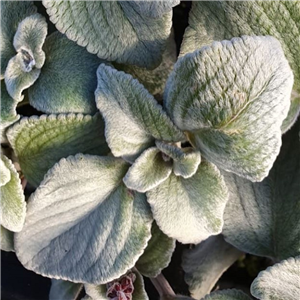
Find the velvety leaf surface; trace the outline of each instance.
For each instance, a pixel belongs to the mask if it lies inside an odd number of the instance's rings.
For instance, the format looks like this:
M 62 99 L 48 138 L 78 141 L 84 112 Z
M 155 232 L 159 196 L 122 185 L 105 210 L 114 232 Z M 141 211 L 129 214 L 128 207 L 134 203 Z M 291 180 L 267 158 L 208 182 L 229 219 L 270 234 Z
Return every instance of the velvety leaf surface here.
M 192 243 L 196 244 L 206 239 L 211 235 L 215 235 L 221 232 L 223 224 L 223 215 L 228 196 L 227 189 L 224 181 L 217 168 L 213 165 L 207 162 L 202 162 L 199 167 L 195 175 L 187 179 L 171 174 L 168 179 L 155 188 L 147 192 L 147 198 L 152 210 L 154 218 L 162 231 L 168 236 L 176 239 L 182 243 Z
M 281 128 L 282 133 L 284 133 L 290 129 L 296 121 L 299 115 L 300 109 L 300 94 L 294 90 L 292 91 L 291 100 L 291 104 L 288 115 L 283 122 Z
M 20 231 L 22 228 L 24 223 L 26 211 L 26 206 L 25 199 L 18 172 L 16 170 L 11 160 L 5 156 L 1 154 L 1 166 L 3 169 L 0 174 L 5 176 L 0 180 L 2 181 L 1 188 L 1 209 L 0 222 L 2 226 L 11 231 L 16 232 Z M 10 172 L 10 175 L 7 173 Z
M 208 295 L 201 300 L 250 300 L 252 299 L 243 292 L 238 290 L 233 289 L 231 290 L 223 290 L 214 292 Z
M 136 267 L 142 275 L 149 277 L 155 277 L 159 275 L 163 269 L 167 267 L 171 260 L 172 255 L 175 249 L 176 244 L 174 239 L 170 238 L 163 233 L 159 228 L 155 222 L 153 222 L 151 232 L 152 235 L 144 252 L 137 262 Z
M 110 157 L 102 157 L 78 154 L 61 160 L 48 172 L 40 186 L 30 197 L 24 229 L 15 238 L 15 247 L 18 258 L 25 267 L 37 273 L 48 277 L 76 282 L 99 284 L 106 283 L 120 276 L 133 266 L 143 252 L 151 235 L 151 227 L 152 219 L 150 210 L 144 195 L 130 191 L 122 184 L 122 179 L 127 170 L 128 166 L 123 160 Z
M 59 280 L 53 279 L 51 281 L 51 286 L 49 294 L 49 300 L 57 300 L 61 299 L 66 300 L 77 300 L 77 298 L 83 287 L 83 284 L 79 283 L 75 283 L 63 280 Z
M 8 230 L 2 226 L 0 224 L 0 245 L 1 250 L 9 252 L 12 251 L 14 251 L 14 234 L 13 232 Z
M 267 37 L 245 36 L 241 38 L 235 38 L 230 41 L 215 42 L 209 47 L 205 47 L 181 58 L 176 64 L 167 84 L 164 97 L 165 106 L 171 118 L 180 129 L 189 132 L 189 138 L 192 144 L 199 149 L 202 155 L 221 168 L 253 181 L 261 181 L 268 173 L 279 151 L 281 143 L 281 126 L 288 113 L 293 82 L 293 75 L 279 43 L 275 38 Z
M 133 64 L 142 67 L 152 68 L 158 65 L 161 59 L 161 55 L 164 49 L 166 41 L 170 33 L 171 27 L 172 12 L 171 8 L 175 4 L 173 1 L 165 5 L 162 1 L 149 3 L 142 2 L 136 3 L 133 1 L 64 1 L 44 1 L 42 2 L 46 8 L 51 20 L 56 26 L 59 31 L 66 34 L 69 39 L 75 41 L 79 45 L 85 47 L 91 53 L 96 54 L 103 59 L 120 63 Z
M 22 171 L 29 182 L 35 186 L 39 185 L 47 171 L 57 162 L 62 158 L 79 153 L 83 153 L 99 155 L 105 155 L 110 151 L 105 141 L 104 132 L 104 123 L 99 113 L 93 116 L 77 114 L 43 115 L 39 117 L 35 116 L 23 118 L 7 131 L 7 136 L 18 158 Z
M 23 90 L 31 86 L 35 82 L 39 75 L 45 60 L 45 54 L 42 49 L 47 33 L 47 24 L 45 18 L 39 14 L 33 14 L 22 21 L 19 25 L 16 33 L 14 37 L 14 47 L 17 53 L 8 63 L 5 73 L 5 82 L 9 95 L 14 99 L 18 101 L 22 101 L 24 97 L 22 94 Z
M 190 250 L 186 250 L 183 255 L 182 266 L 185 273 L 185 280 L 189 286 L 189 290 L 193 298 L 200 299 L 209 293 L 213 288 L 221 276 L 243 253 L 231 245 L 225 242 L 224 238 L 220 235 L 212 236 L 198 245 L 194 248 Z
M 130 75 L 123 73 L 103 64 L 97 69 L 98 85 L 95 93 L 97 106 L 103 115 L 106 125 L 105 132 L 107 141 L 114 155 L 118 157 L 123 156 L 130 160 L 134 160 L 140 153 L 154 143 L 153 138 L 172 142 L 186 139 L 183 134 L 172 122 L 150 93 L 135 79 Z
M 36 13 L 37 9 L 33 2 L 33 1 L 0 1 L 1 9 L 1 32 L 0 36 L 1 62 L 1 79 L 5 78 L 4 77 L 4 73 L 6 69 L 8 62 L 16 53 L 13 44 L 14 36 L 17 30 L 19 23 L 26 18 L 26 17 Z
M 46 60 L 39 78 L 35 84 L 29 90 L 29 96 L 30 104 L 38 110 L 47 113 L 84 113 L 91 114 L 97 111 L 95 103 L 95 99 L 94 92 L 97 86 L 97 81 L 96 72 L 97 68 L 102 61 L 94 55 L 90 54 L 84 49 L 68 39 L 59 32 L 53 32 L 46 40 L 43 48 L 46 54 Z
M 160 150 L 155 147 L 151 147 L 143 152 L 129 169 L 125 176 L 123 180 L 126 186 L 131 189 L 135 190 L 139 192 L 145 192 L 154 188 L 167 179 L 170 175 L 172 171 L 172 161 L 169 160 L 165 161 Z
M 265 271 L 260 272 L 257 278 L 253 282 L 251 286 L 251 291 L 252 295 L 261 300 L 298 300 L 300 293 L 300 256 L 292 257 L 279 263 L 267 268 Z
M 132 300 L 149 300 L 149 299 L 145 290 L 143 278 L 139 272 L 135 271 L 131 272 L 134 273 L 136 277 L 134 283 L 133 282 L 134 287 L 134 291 L 132 295 Z M 111 299 L 106 296 L 107 290 L 107 285 L 102 285 L 94 286 L 96 285 L 85 284 L 85 288 L 86 292 L 92 298 L 90 299 L 105 300 Z M 119 279 L 115 280 L 117 282 L 118 280 Z
M 300 211 L 300 158 L 299 123 L 283 136 L 283 144 L 280 154 L 275 163 L 268 177 L 260 183 L 254 183 L 238 177 L 232 174 L 223 174 L 228 187 L 230 196 L 224 214 L 224 226 L 223 233 L 225 236 L 226 240 L 241 250 L 256 255 L 270 257 L 281 260 L 293 256 L 300 255 L 300 241 L 299 237 L 300 227 L 300 221 L 299 217 Z

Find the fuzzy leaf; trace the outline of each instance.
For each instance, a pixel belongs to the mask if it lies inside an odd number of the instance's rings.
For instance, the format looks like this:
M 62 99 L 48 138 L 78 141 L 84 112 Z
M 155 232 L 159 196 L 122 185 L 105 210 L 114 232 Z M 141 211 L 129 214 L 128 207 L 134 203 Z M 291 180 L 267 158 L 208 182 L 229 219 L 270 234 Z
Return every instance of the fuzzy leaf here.
M 83 287 L 83 284 L 79 283 L 75 283 L 63 280 L 59 280 L 53 279 L 51 281 L 51 286 L 49 294 L 49 300 L 61 300 L 59 299 L 66 300 L 76 300 Z
M 147 192 L 147 197 L 150 204 L 155 219 L 158 225 L 163 232 L 170 237 L 174 238 L 183 243 L 193 243 L 197 244 L 210 236 L 221 232 L 223 224 L 223 213 L 228 198 L 227 189 L 224 181 L 217 168 L 213 165 L 207 162 L 202 162 L 199 167 L 195 175 L 187 179 L 171 174 L 168 179 L 155 188 Z
M 295 123 L 299 115 L 300 111 L 300 94 L 294 90 L 292 91 L 291 100 L 291 104 L 288 115 L 283 122 L 281 128 L 282 133 L 284 133 L 288 131 Z
M 134 291 L 132 295 L 132 300 L 149 300 L 149 299 L 145 290 L 144 285 L 143 277 L 141 276 L 139 272 L 135 271 L 131 272 L 135 274 L 136 278 L 133 284 L 134 284 Z M 90 297 L 91 295 L 91 299 L 102 300 L 106 300 L 110 299 L 106 296 L 107 289 L 107 285 L 102 285 L 94 286 L 96 285 L 85 284 L 85 288 L 86 292 Z
M 0 1 L 1 9 L 1 32 L 0 36 L 1 58 L 1 79 L 3 79 L 6 68 L 9 61 L 15 54 L 15 50 L 13 44 L 14 36 L 17 30 L 19 23 L 26 18 L 26 17 L 36 13 L 37 9 L 32 1 Z
M 292 257 L 279 263 L 267 268 L 266 270 L 259 273 L 257 277 L 253 282 L 251 286 L 251 294 L 257 298 L 263 300 L 298 300 L 300 293 L 300 256 Z
M 17 156 L 23 173 L 28 181 L 35 186 L 39 185 L 47 171 L 57 162 L 62 158 L 79 153 L 83 153 L 99 155 L 105 155 L 110 151 L 105 141 L 104 132 L 104 125 L 101 115 L 97 114 L 93 116 L 78 114 L 61 114 L 59 115 L 43 115 L 39 117 L 35 116 L 23 118 L 7 131 L 7 137 Z
M 159 275 L 163 269 L 167 267 L 171 260 L 172 255 L 175 249 L 175 240 L 170 238 L 163 233 L 159 228 L 155 222 L 153 222 L 151 232 L 152 235 L 144 252 L 137 262 L 136 267 L 142 275 L 149 277 L 155 277 Z
M 97 69 L 98 85 L 95 93 L 97 106 L 103 115 L 106 125 L 106 139 L 114 155 L 118 157 L 121 156 L 133 161 L 139 154 L 153 143 L 154 138 L 166 141 L 175 142 L 185 139 L 183 133 L 176 127 L 153 97 L 137 80 L 132 78 L 132 76 L 116 70 L 103 64 Z
M 20 231 L 22 228 L 24 223 L 26 211 L 26 206 L 25 199 L 18 172 L 16 170 L 11 160 L 5 156 L 1 154 L 1 166 L 5 169 L 1 171 L 1 175 L 5 174 L 5 181 L 2 177 L 1 194 L 1 207 L 0 222 L 2 226 L 11 231 L 16 232 Z M 7 173 L 9 171 L 10 175 L 9 177 Z
M 275 163 L 268 177 L 260 183 L 254 183 L 238 177 L 232 174 L 223 174 L 228 187 L 230 196 L 224 215 L 224 224 L 223 233 L 227 241 L 242 251 L 261 256 L 271 257 L 277 260 L 285 259 L 292 256 L 300 255 L 300 241 L 299 237 L 300 225 L 300 221 L 299 217 L 300 213 L 300 152 L 299 129 L 299 123 L 283 136 L 283 144 L 280 154 Z
M 14 46 L 17 53 L 8 63 L 5 73 L 5 81 L 7 90 L 11 97 L 17 101 L 22 101 L 24 97 L 22 94 L 23 90 L 31 86 L 35 82 L 39 75 L 45 60 L 45 54 L 42 49 L 47 33 L 47 24 L 45 18 L 39 14 L 34 14 L 24 19 L 19 25 L 16 33 L 14 37 Z
M 220 277 L 242 254 L 241 252 L 229 244 L 225 242 L 222 236 L 218 235 L 219 236 L 212 236 L 198 245 L 193 250 L 186 250 L 183 255 L 182 266 L 185 273 L 185 280 L 189 286 L 189 290 L 193 298 L 200 299 L 210 292 L 213 288 Z
M 105 2 L 93 1 L 86 2 L 80 1 L 44 1 L 43 3 L 46 8 L 52 22 L 56 24 L 57 29 L 63 33 L 65 33 L 70 40 L 76 41 L 78 45 L 85 47 L 91 53 L 96 54 L 103 59 L 120 63 L 133 64 L 142 67 L 152 68 L 158 65 L 171 29 L 172 10 L 171 10 L 172 4 L 165 5 L 161 2 L 154 2 L 150 5 L 143 2 L 136 3 L 133 1 L 109 1 Z
M 214 292 L 208 295 L 201 300 L 251 300 L 251 298 L 243 292 L 238 290 L 232 289 L 230 290 L 223 290 Z
M 193 300 L 195 299 L 186 296 L 178 295 L 173 296 L 169 295 L 164 295 L 159 299 L 162 300 Z
M 59 161 L 45 176 L 40 186 L 31 196 L 28 202 L 27 216 L 23 230 L 15 236 L 15 247 L 18 258 L 25 267 L 39 274 L 53 278 L 77 282 L 96 284 L 102 284 L 117 278 L 133 266 L 143 252 L 151 235 L 152 216 L 144 195 L 130 191 L 122 184 L 122 179 L 128 168 L 127 164 L 120 159 L 79 154 Z
M 203 48 L 185 56 L 178 61 L 167 83 L 165 94 L 165 106 L 171 118 L 180 129 L 189 132 L 189 138 L 192 144 L 201 151 L 203 156 L 221 168 L 253 181 L 260 181 L 267 175 L 279 152 L 281 141 L 281 126 L 288 113 L 293 82 L 293 75 L 285 58 L 278 40 L 271 37 L 245 37 L 235 38 L 230 41 L 215 42 L 212 46 Z
M 170 175 L 172 171 L 172 161 L 165 161 L 160 150 L 155 147 L 151 147 L 143 152 L 129 169 L 123 180 L 126 186 L 130 189 L 135 190 L 139 192 L 145 192 L 154 188 L 167 179 Z
M 97 111 L 94 94 L 97 84 L 96 70 L 102 61 L 94 55 L 90 54 L 81 47 L 77 45 L 58 32 L 54 32 L 47 38 L 43 49 L 47 57 L 40 76 L 36 83 L 29 89 L 29 99 L 32 106 L 41 111 L 47 113 L 83 113 L 92 114 Z
M 1 250 L 9 252 L 14 251 L 14 234 L 13 232 L 8 230 L 2 226 L 0 224 L 0 240 Z

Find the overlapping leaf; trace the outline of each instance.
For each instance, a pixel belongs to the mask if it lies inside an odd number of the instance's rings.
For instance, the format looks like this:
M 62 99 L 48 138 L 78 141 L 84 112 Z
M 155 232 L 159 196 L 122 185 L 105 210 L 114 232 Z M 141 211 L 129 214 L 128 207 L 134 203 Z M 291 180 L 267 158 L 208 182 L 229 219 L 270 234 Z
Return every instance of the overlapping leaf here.
M 296 121 L 299 115 L 300 109 L 300 94 L 293 90 L 292 92 L 291 99 L 291 104 L 288 115 L 283 122 L 281 128 L 282 133 L 284 133 L 290 129 Z
M 8 62 L 15 54 L 15 49 L 13 45 L 13 39 L 18 27 L 19 23 L 27 17 L 31 15 L 36 13 L 37 9 L 32 1 L 0 1 L 1 9 L 1 33 L 0 37 L 1 57 L 1 79 L 5 78 L 4 77 L 4 73 L 6 69 Z
M 153 97 L 140 83 L 129 75 L 102 64 L 99 67 L 97 72 L 98 82 L 98 86 L 95 93 L 97 106 L 103 115 L 106 124 L 105 131 L 107 141 L 114 155 L 118 157 L 121 156 L 132 161 L 144 150 L 154 143 L 154 138 L 165 141 L 176 142 L 185 139 L 183 133 L 176 127 Z
M 251 291 L 252 295 L 261 300 L 298 300 L 300 293 L 300 256 L 292 257 L 277 264 L 268 268 L 264 271 L 260 272 L 258 276 L 254 281 L 251 286 Z
M 1 155 L 1 209 L 0 222 L 2 226 L 11 231 L 16 232 L 20 231 L 22 228 L 24 223 L 26 211 L 26 206 L 25 199 L 18 172 L 16 170 L 11 160 L 5 156 Z
M 217 291 L 210 294 L 203 298 L 202 300 L 251 300 L 251 298 L 243 292 L 238 290 L 233 289 L 231 290 L 227 290 Z
M 22 101 L 24 97 L 22 94 L 23 90 L 31 86 L 37 79 L 45 60 L 45 54 L 42 49 L 47 33 L 47 24 L 44 17 L 39 14 L 34 14 L 24 19 L 19 25 L 15 35 L 13 44 L 17 54 L 9 60 L 4 76 L 7 89 L 8 92 L 12 98 L 18 101 Z
M 67 300 L 77 300 L 78 296 L 82 289 L 83 288 L 83 284 L 79 283 L 75 283 L 67 281 L 61 280 L 52 279 L 51 282 L 51 286 L 49 294 L 49 300 L 56 300 L 60 299 Z
M 202 162 L 199 167 L 195 175 L 187 179 L 171 174 L 168 179 L 155 188 L 147 192 L 147 197 L 150 204 L 155 219 L 158 225 L 163 232 L 170 237 L 174 238 L 183 243 L 193 243 L 197 244 L 210 236 L 221 232 L 223 224 L 223 214 L 228 197 L 225 183 L 217 168 L 213 165 L 207 162 Z
M 90 54 L 84 49 L 74 43 L 58 32 L 54 32 L 47 38 L 43 48 L 47 57 L 41 74 L 38 80 L 29 90 L 29 99 L 32 106 L 41 111 L 47 113 L 84 113 L 91 114 L 96 112 L 94 92 L 96 88 L 97 84 L 96 72 L 97 68 L 102 61 L 94 55 Z
M 120 63 L 133 64 L 142 67 L 152 68 L 158 65 L 168 37 L 170 33 L 172 14 L 171 7 L 179 2 L 175 1 L 167 3 L 160 1 L 154 1 L 150 3 L 144 2 L 135 3 L 134 1 L 43 1 L 42 2 L 46 8 L 52 22 L 55 23 L 58 30 L 66 34 L 69 39 L 76 41 L 78 45 L 85 47 L 90 53 L 94 53 L 103 59 Z
M 191 292 L 191 296 L 196 299 L 200 299 L 210 292 L 220 277 L 243 253 L 231 245 L 225 242 L 222 236 L 219 235 L 210 237 L 198 245 L 193 249 L 184 252 L 182 263 L 183 270 L 185 271 L 185 279 L 189 286 L 189 291 Z
M 300 152 L 299 129 L 299 123 L 283 136 L 283 143 L 280 154 L 275 163 L 268 177 L 260 183 L 251 183 L 251 182 L 231 174 L 224 175 L 229 191 L 229 200 L 225 210 L 224 219 L 224 227 L 223 232 L 227 241 L 243 251 L 257 255 L 269 257 L 277 259 L 284 259 L 300 254 L 300 241 L 299 237 L 300 227 L 300 221 L 299 217 L 300 211 Z
M 12 251 L 14 251 L 14 234 L 13 232 L 8 230 L 2 226 L 0 224 L 0 245 L 1 250 L 9 252 Z
M 149 277 L 155 277 L 159 275 L 163 269 L 167 267 L 171 261 L 171 257 L 175 248 L 175 240 L 165 235 L 159 228 L 155 222 L 153 222 L 151 233 L 152 235 L 145 250 L 143 254 L 136 263 L 136 267 L 142 275 Z
M 203 48 L 185 56 L 178 61 L 167 83 L 164 98 L 164 103 L 168 113 L 176 125 L 183 131 L 188 131 L 190 140 L 201 152 L 206 158 L 221 168 L 253 181 L 261 181 L 268 173 L 279 151 L 281 143 L 281 126 L 288 113 L 293 82 L 293 75 L 279 43 L 276 39 L 269 37 L 245 36 L 241 38 L 235 38 L 230 41 L 214 42 L 212 46 Z
M 47 171 L 57 162 L 62 158 L 79 153 L 83 153 L 99 155 L 105 155 L 110 151 L 105 141 L 104 132 L 104 123 L 99 113 L 93 116 L 77 114 L 43 115 L 39 117 L 35 116 L 28 118 L 23 118 L 8 131 L 7 136 L 18 158 L 22 171 L 29 182 L 35 186 L 39 185 Z

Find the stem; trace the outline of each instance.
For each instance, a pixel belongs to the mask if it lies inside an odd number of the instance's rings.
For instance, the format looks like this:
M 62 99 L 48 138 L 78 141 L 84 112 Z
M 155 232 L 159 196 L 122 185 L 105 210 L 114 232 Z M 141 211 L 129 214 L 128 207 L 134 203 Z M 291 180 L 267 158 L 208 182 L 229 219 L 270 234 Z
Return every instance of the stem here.
M 150 278 L 152 283 L 158 292 L 160 296 L 160 297 L 169 295 L 170 296 L 175 296 L 175 294 L 173 290 L 166 279 L 162 273 L 160 273 L 157 277 L 153 278 Z

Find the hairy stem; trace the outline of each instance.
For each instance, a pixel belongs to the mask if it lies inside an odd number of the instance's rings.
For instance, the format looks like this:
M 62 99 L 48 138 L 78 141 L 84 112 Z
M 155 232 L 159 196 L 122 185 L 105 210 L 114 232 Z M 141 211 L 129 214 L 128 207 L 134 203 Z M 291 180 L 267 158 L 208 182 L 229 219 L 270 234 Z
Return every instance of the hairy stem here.
M 175 296 L 175 294 L 173 290 L 168 282 L 162 273 L 157 276 L 158 277 L 153 278 L 149 278 L 151 279 L 151 281 L 161 297 L 165 295 L 165 296 L 168 295 Z

